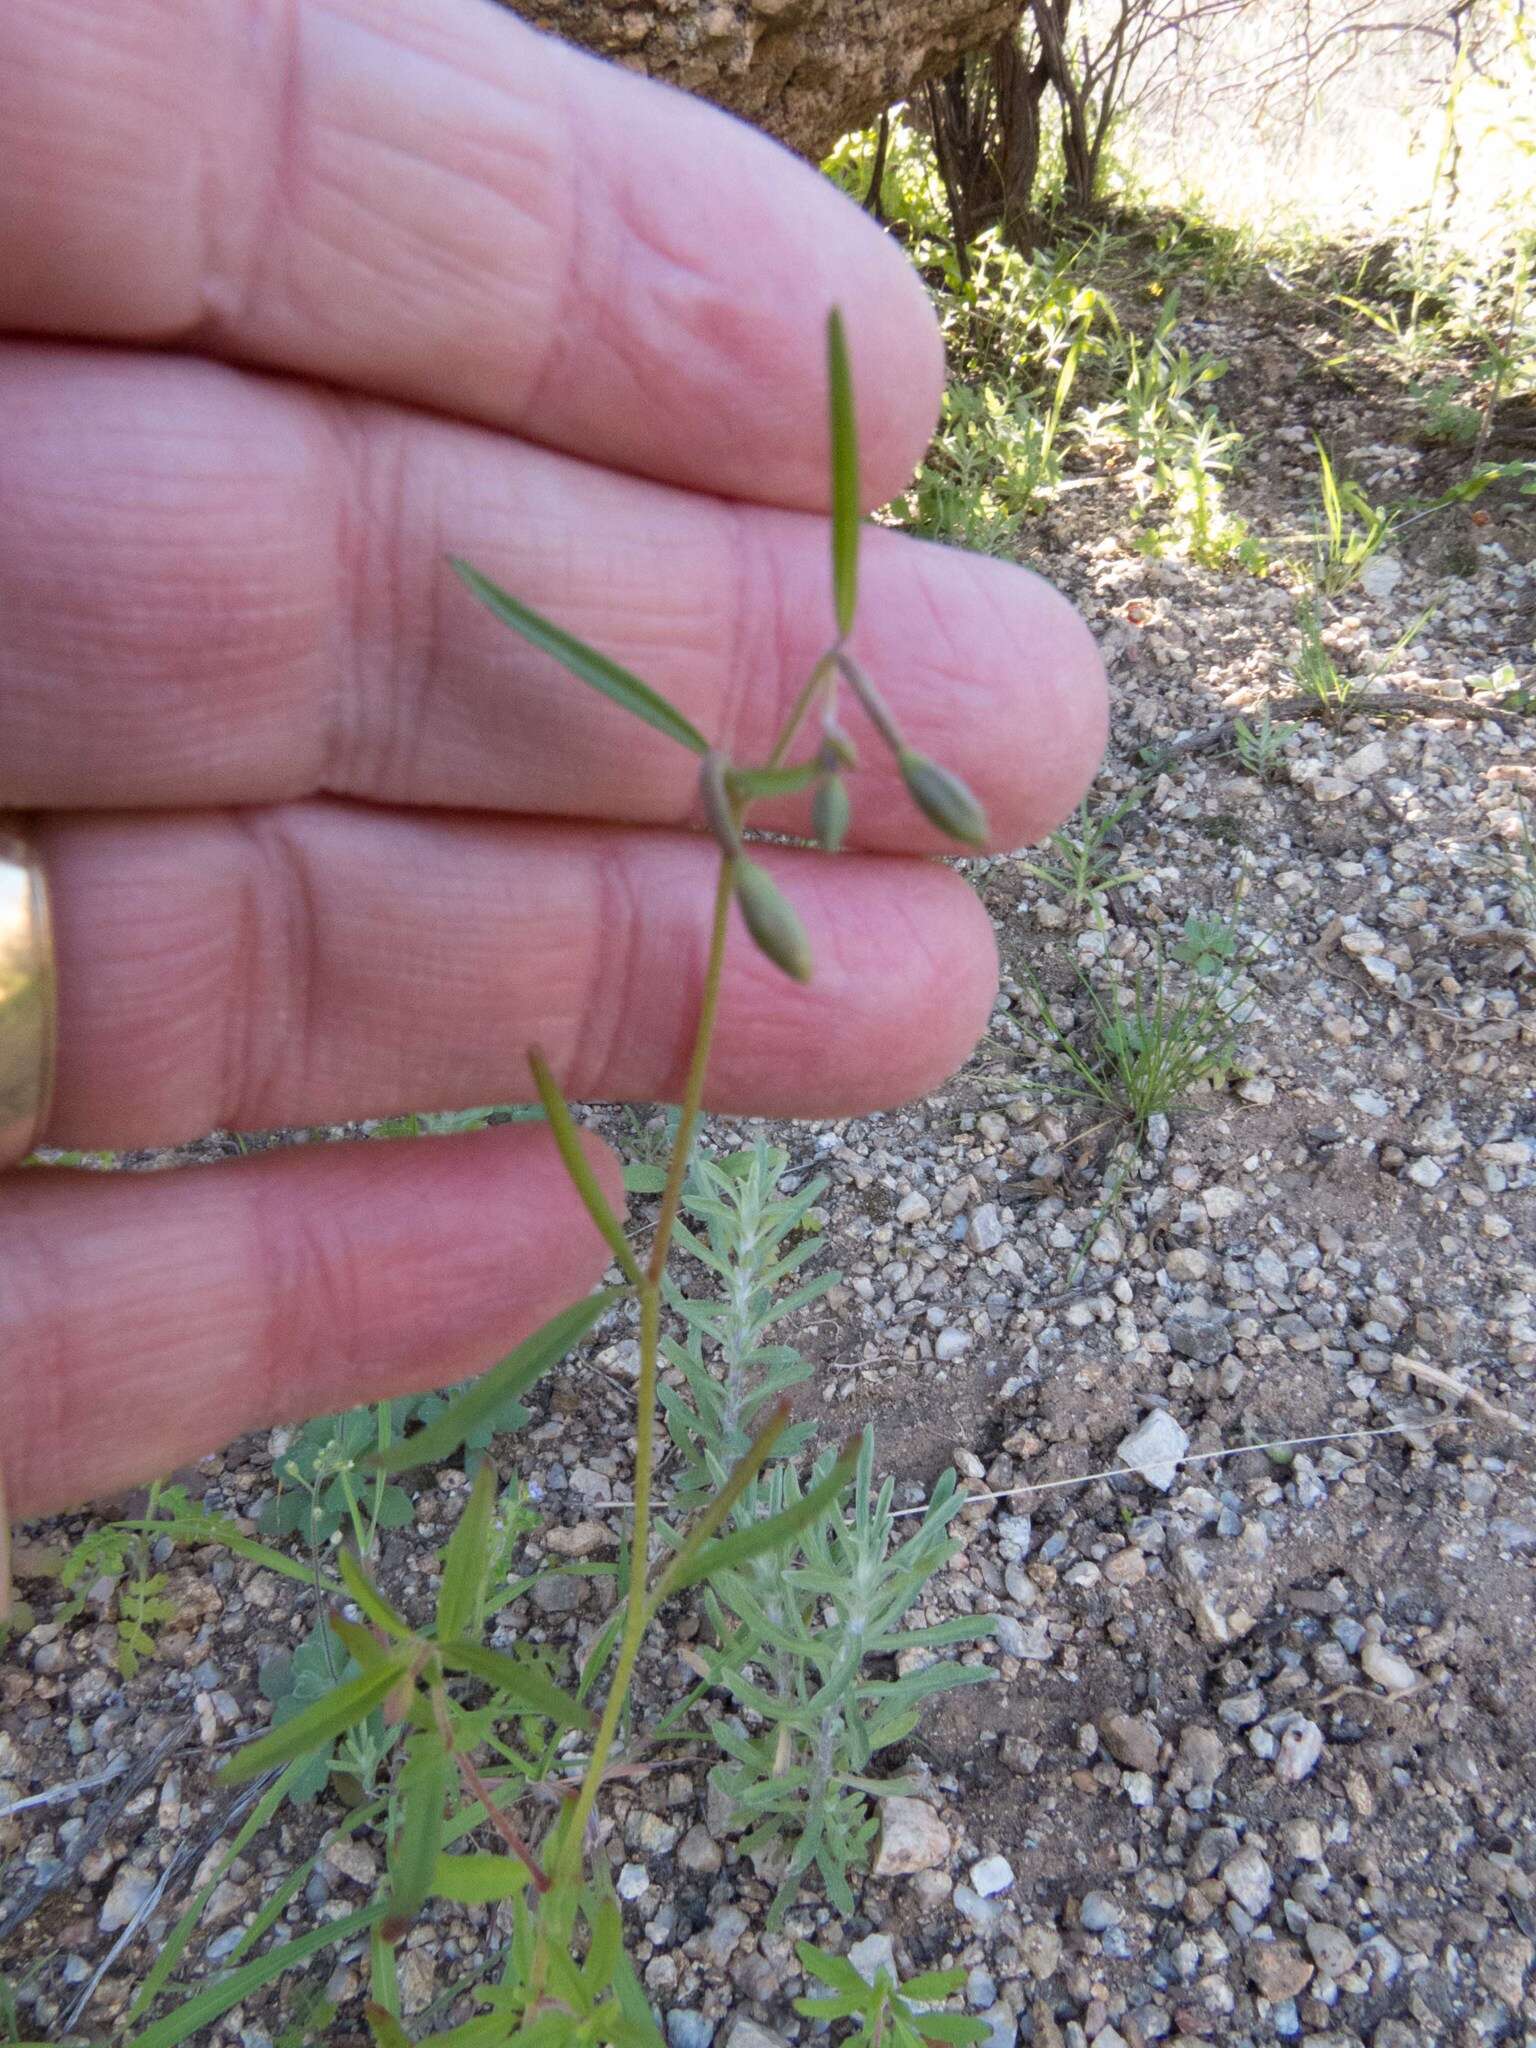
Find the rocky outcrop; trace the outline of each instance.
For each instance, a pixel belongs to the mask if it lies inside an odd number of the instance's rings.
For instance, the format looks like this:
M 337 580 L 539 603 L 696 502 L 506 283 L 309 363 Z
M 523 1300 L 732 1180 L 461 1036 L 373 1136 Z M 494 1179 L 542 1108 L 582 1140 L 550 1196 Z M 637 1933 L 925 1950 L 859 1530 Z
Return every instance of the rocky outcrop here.
M 733 0 L 547 0 L 515 0 L 514 11 L 542 28 L 725 106 L 811 158 L 820 158 L 848 130 L 871 123 L 883 109 L 954 64 L 959 56 L 988 45 L 1018 19 L 1023 0 Z

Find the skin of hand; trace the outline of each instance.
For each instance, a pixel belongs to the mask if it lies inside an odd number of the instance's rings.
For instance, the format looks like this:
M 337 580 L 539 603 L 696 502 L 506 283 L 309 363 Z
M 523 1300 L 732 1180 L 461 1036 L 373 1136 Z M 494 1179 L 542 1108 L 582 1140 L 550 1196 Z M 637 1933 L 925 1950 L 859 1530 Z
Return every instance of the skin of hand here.
M 716 856 L 697 815 L 694 762 L 508 635 L 456 582 L 451 551 L 650 680 L 738 758 L 759 757 L 830 632 L 823 331 L 835 301 L 849 332 L 869 505 L 902 488 L 932 429 L 943 371 L 924 290 L 897 248 L 811 169 L 721 113 L 542 37 L 482 0 L 80 0 L 0 14 L 0 785 L 0 810 L 20 813 L 52 881 L 60 994 L 58 1087 L 46 1141 L 65 1147 L 170 1147 L 212 1129 L 299 1126 L 528 1096 L 525 1047 L 539 1041 L 572 1098 L 675 1099 L 691 1044 Z M 598 1278 L 608 1258 L 538 1125 L 418 1143 L 285 1147 L 249 1161 L 149 1176 L 28 1169 L 0 1175 L 0 1461 L 13 1515 L 36 1516 L 168 1470 L 251 1428 L 451 1380 L 482 1368 Z M 762 852 L 809 929 L 818 973 L 798 988 L 732 935 L 709 1106 L 774 1117 L 847 1115 L 922 1094 L 962 1062 L 988 1018 L 997 967 L 988 919 L 853 713 L 863 752 L 849 853 Z M 1050 830 L 1087 786 L 1105 735 L 1102 668 L 1071 606 L 1026 570 L 870 529 L 853 647 L 914 743 L 971 782 L 1005 848 Z M 618 1162 L 593 1142 L 604 1185 L 619 1200 Z M 803 830 L 802 799 L 759 821 Z

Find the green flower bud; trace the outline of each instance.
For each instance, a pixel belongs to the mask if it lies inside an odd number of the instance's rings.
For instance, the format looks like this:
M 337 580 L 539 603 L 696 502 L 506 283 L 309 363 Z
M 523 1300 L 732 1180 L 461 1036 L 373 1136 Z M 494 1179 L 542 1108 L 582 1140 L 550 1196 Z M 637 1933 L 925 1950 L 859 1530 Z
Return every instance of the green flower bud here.
M 908 792 L 923 815 L 941 831 L 962 843 L 979 847 L 985 844 L 989 830 L 984 810 L 964 782 L 922 754 L 907 749 L 897 759 Z
M 824 851 L 834 853 L 840 850 L 848 828 L 850 816 L 850 803 L 842 776 L 831 773 L 818 783 L 813 800 L 813 823 L 816 840 Z
M 746 926 L 757 948 L 787 975 L 801 983 L 811 980 L 813 960 L 807 936 L 797 913 L 764 869 L 742 855 L 732 862 L 732 886 Z

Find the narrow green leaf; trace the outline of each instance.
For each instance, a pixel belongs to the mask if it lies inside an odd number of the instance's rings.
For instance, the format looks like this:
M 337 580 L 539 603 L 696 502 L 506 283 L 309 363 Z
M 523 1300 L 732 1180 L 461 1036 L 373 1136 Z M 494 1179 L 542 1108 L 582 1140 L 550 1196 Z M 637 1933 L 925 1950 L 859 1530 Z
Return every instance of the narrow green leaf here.
M 652 1611 L 675 1591 L 693 1581 L 693 1568 L 697 1559 L 764 1464 L 777 1441 L 788 1425 L 790 1414 L 788 1401 L 779 1402 L 736 1464 L 725 1483 L 705 1507 L 682 1543 L 672 1563 L 661 1573 L 651 1600 Z
M 961 2044 L 981 2044 L 991 2039 L 991 2029 L 985 2021 L 971 2016 L 949 2013 L 923 2015 L 914 2022 L 917 2032 L 929 2042 Z
M 967 1973 L 963 1968 L 923 1973 L 905 1981 L 901 1988 L 903 1997 L 910 2001 L 939 2000 L 957 1994 L 966 1982 Z
M 571 1696 L 533 1667 L 474 1642 L 450 1639 L 437 1645 L 444 1665 L 476 1677 L 509 1696 L 516 1710 L 537 1712 L 569 1728 L 589 1728 L 590 1714 Z
M 306 1753 L 324 1748 L 378 1707 L 398 1681 L 407 1675 L 413 1663 L 413 1653 L 402 1651 L 321 1698 L 293 1718 L 236 1752 L 218 1774 L 224 1783 L 243 1783 Z
M 440 1856 L 445 1823 L 444 1802 L 455 1771 L 453 1762 L 435 1732 L 422 1739 L 422 1747 L 401 1776 L 401 1814 L 390 1857 L 391 1892 L 388 1915 L 383 1930 L 386 1939 L 398 1941 L 408 1930 L 429 1897 Z
M 621 1946 L 622 1923 L 617 1901 L 611 1896 L 587 1901 L 585 1909 L 591 1933 L 583 1974 L 589 1994 L 596 2000 L 612 1985 Z
M 450 565 L 474 595 L 496 615 L 531 644 L 556 658 L 568 671 L 641 720 L 698 755 L 708 752 L 708 741 L 667 699 L 632 673 L 517 600 L 461 558 L 450 557 Z
M 446 1548 L 436 1611 L 436 1628 L 439 1638 L 453 1638 L 478 1630 L 483 1605 L 485 1577 L 489 1559 L 489 1541 L 496 1500 L 496 1472 L 488 1458 L 478 1468 L 470 1496 Z
M 387 1646 L 381 1645 L 373 1633 L 360 1623 L 350 1621 L 340 1614 L 332 1613 L 327 1618 L 327 1625 L 362 1671 L 373 1670 L 388 1660 L 392 1653 Z
M 372 1928 L 384 1914 L 384 1903 L 380 1902 L 274 1947 L 263 1956 L 234 1971 L 134 2037 L 133 2048 L 179 2048 L 182 2042 L 207 2037 L 207 2030 L 230 2009 L 310 1957 Z
M 361 1563 L 353 1553 L 344 1549 L 337 1553 L 337 1566 L 347 1593 L 364 1614 L 387 1634 L 402 1640 L 412 1635 L 408 1625 L 371 1583 Z
M 776 1515 L 705 1545 L 691 1561 L 685 1574 L 668 1574 L 667 1587 L 668 1594 L 782 1546 L 831 1507 L 851 1477 L 858 1459 L 857 1439 L 846 1444 L 827 1476 L 800 1499 Z
M 528 1052 L 529 1066 L 565 1169 L 597 1229 L 607 1242 L 631 1286 L 640 1286 L 642 1275 L 625 1233 L 606 1198 L 580 1141 L 579 1130 L 541 1049 L 534 1045 Z
M 433 1895 L 464 1904 L 494 1903 L 521 1893 L 530 1881 L 530 1872 L 519 1859 L 506 1853 L 467 1852 L 462 1854 L 439 1855 L 431 1886 Z
M 758 800 L 800 793 L 810 786 L 823 770 L 815 760 L 783 768 L 731 769 L 726 778 L 730 792 L 740 800 Z
M 857 604 L 857 570 L 859 539 L 859 467 L 856 422 L 851 374 L 841 314 L 834 308 L 827 322 L 827 344 L 832 512 L 832 572 L 835 613 L 839 638 L 845 638 L 852 628 Z
M 383 1451 L 375 1451 L 359 1461 L 363 1469 L 396 1472 L 446 1459 L 461 1447 L 473 1430 L 505 1403 L 523 1394 L 582 1339 L 607 1309 L 620 1297 L 622 1289 L 604 1289 L 560 1312 L 450 1403 L 426 1428 Z
M 867 1993 L 867 1986 L 854 1967 L 843 1958 L 831 1955 L 804 1941 L 796 1943 L 796 1952 L 803 1967 L 810 1973 L 834 1989 L 854 1992 L 862 1997 Z

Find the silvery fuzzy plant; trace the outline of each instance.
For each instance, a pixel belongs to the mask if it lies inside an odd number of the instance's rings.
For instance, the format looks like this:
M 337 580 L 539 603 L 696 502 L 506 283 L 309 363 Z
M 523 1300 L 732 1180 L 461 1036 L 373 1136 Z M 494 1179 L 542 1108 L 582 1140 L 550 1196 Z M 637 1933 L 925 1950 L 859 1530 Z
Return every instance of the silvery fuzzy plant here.
M 871 1759 L 912 1732 L 925 1696 L 994 1675 L 938 1658 L 937 1651 L 990 1634 L 990 1620 L 964 1617 L 916 1631 L 901 1627 L 911 1605 L 956 1549 L 947 1527 L 963 1503 L 952 1472 L 943 1476 L 914 1534 L 893 1547 L 892 1481 L 874 1485 L 872 1434 L 860 1441 L 850 1517 L 841 1499 L 776 1550 L 747 1556 L 712 1573 L 701 1590 L 712 1643 L 693 1657 L 708 1689 L 725 1693 L 739 1711 L 710 1726 L 726 1757 L 711 1776 L 760 1871 L 781 1879 L 771 1919 L 781 1918 L 805 1872 L 818 1868 L 839 1911 L 855 1910 L 847 1872 L 862 1859 L 877 1826 L 870 1799 L 904 1789 L 898 1782 L 870 1780 Z M 814 1236 L 784 1248 L 827 1184 L 818 1177 L 787 1198 L 774 1193 L 789 1163 L 783 1150 L 760 1143 L 723 1161 L 697 1158 L 685 1186 L 683 1209 L 698 1229 L 679 1223 L 676 1236 L 718 1281 L 715 1297 L 686 1296 L 669 1282 L 664 1295 L 687 1329 L 684 1343 L 663 1335 L 663 1354 L 683 1376 L 684 1388 L 662 1388 L 662 1411 L 683 1465 L 673 1503 L 708 1502 L 747 1453 L 760 1413 L 813 1371 L 795 1347 L 767 1342 L 774 1325 L 817 1299 L 838 1277 L 829 1271 L 783 1292 L 815 1247 Z M 802 1423 L 778 1439 L 775 1460 L 744 1489 L 729 1518 L 736 1531 L 785 1514 L 802 1498 L 792 1460 L 812 1431 Z M 810 1474 L 813 1489 L 832 1467 L 828 1452 Z M 906 1652 L 915 1666 L 890 1676 L 890 1665 Z M 689 1699 L 657 1725 L 662 1734 L 679 1719 Z
M 587 1854 L 594 1811 L 610 1775 L 635 1763 L 643 1745 L 630 1724 L 632 1684 L 645 1636 L 669 1601 L 700 1584 L 713 1638 L 702 1655 L 704 1688 L 724 1691 L 737 1712 L 716 1727 L 727 1756 L 718 1781 L 758 1852 L 777 1852 L 789 1888 L 815 1864 L 846 1907 L 846 1871 L 874 1831 L 867 1799 L 896 1788 L 863 1775 L 873 1755 L 910 1732 L 922 1694 L 980 1674 L 935 1663 L 897 1678 L 869 1673 L 869 1662 L 981 1635 L 987 1625 L 967 1621 L 909 1635 L 899 1625 L 923 1584 L 955 1548 L 945 1532 L 957 1504 L 950 1477 L 912 1539 L 891 1549 L 890 1483 L 875 1491 L 869 1441 L 822 1456 L 803 1485 L 794 1472 L 787 1389 L 808 1370 L 795 1354 L 763 1344 L 769 1325 L 819 1285 L 773 1299 L 801 1257 L 780 1247 L 808 1203 L 778 1204 L 772 1154 L 689 1171 L 717 1016 L 726 940 L 734 909 L 766 958 L 797 981 L 809 981 L 815 964 L 798 914 L 748 848 L 749 809 L 757 799 L 809 791 L 817 842 L 834 854 L 848 830 L 854 750 L 837 715 L 842 692 L 854 694 L 923 815 L 964 846 L 983 843 L 986 818 L 964 783 L 907 745 L 878 691 L 845 647 L 855 616 L 859 530 L 854 403 L 840 319 L 828 324 L 834 640 L 811 671 L 765 762 L 732 762 L 658 692 L 457 560 L 457 574 L 499 618 L 577 677 L 699 758 L 702 808 L 721 853 L 694 1047 L 649 1247 L 633 1246 L 583 1154 L 575 1121 L 539 1051 L 529 1051 L 534 1084 L 571 1178 L 623 1278 L 563 1310 L 414 1435 L 362 1463 L 385 1474 L 451 1457 L 486 1416 L 523 1394 L 628 1296 L 637 1302 L 639 1329 L 632 1528 L 619 1568 L 626 1590 L 569 1688 L 531 1648 L 488 1648 L 485 1625 L 500 1603 L 488 1577 L 497 1548 L 495 1472 L 484 1461 L 445 1554 L 433 1624 L 412 1628 L 349 1552 L 337 1564 L 355 1612 L 329 1621 L 356 1674 L 239 1754 L 225 1770 L 232 1781 L 290 1770 L 378 1710 L 403 1736 L 391 1791 L 364 1812 L 388 1832 L 388 1881 L 370 1906 L 245 1965 L 139 2036 L 143 2048 L 169 2048 L 310 1952 L 365 1932 L 372 1942 L 370 2025 L 379 2048 L 404 2048 L 393 1953 L 430 1899 L 508 1903 L 513 1929 L 499 1983 L 474 1986 L 486 2013 L 429 2039 L 461 2048 L 564 2048 L 584 2042 L 660 2048 L 661 2039 L 623 1947 L 620 1915 L 603 1858 Z M 691 1401 L 666 1389 L 667 1422 L 684 1462 L 675 1518 L 661 1520 L 656 1499 L 659 1372 L 664 1355 L 680 1368 Z M 676 1245 L 697 1253 L 726 1286 L 719 1302 L 691 1308 L 668 1276 Z M 680 1345 L 663 1336 L 668 1303 L 684 1329 Z M 455 1847 L 473 1833 L 497 1838 L 497 1850 Z M 686 1194 L 699 1230 L 680 1221 Z M 810 726 L 809 754 L 790 758 Z

